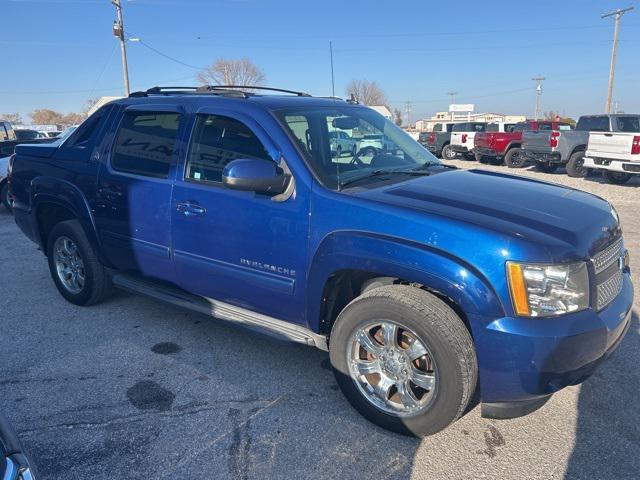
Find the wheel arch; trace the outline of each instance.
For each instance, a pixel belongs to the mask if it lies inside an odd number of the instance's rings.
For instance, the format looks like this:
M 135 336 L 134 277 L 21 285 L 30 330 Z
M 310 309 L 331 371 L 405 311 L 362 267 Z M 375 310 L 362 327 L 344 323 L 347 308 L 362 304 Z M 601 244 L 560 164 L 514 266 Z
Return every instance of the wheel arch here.
M 383 282 L 410 285 L 426 290 L 445 301 L 467 324 L 470 330 L 474 330 L 471 319 L 480 316 L 504 316 L 504 310 L 496 293 L 486 278 L 471 265 L 442 251 L 399 239 L 356 232 L 338 232 L 325 238 L 317 251 L 309 270 L 306 315 L 309 326 L 316 332 L 328 334 L 334 321 L 342 308 L 361 293 L 363 285 L 369 281 L 382 279 Z

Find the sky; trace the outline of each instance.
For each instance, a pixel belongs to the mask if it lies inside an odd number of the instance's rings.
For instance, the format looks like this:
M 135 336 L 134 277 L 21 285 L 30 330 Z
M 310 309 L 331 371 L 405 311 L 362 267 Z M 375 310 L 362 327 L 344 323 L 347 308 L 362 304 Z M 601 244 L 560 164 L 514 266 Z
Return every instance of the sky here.
M 127 34 L 144 42 L 127 42 L 132 90 L 141 90 L 157 85 L 196 85 L 195 73 L 219 58 L 249 58 L 266 72 L 266 85 L 325 95 L 332 94 L 329 42 L 333 43 L 336 96 L 344 96 L 347 83 L 354 78 L 375 81 L 384 89 L 391 107 L 404 109 L 405 102 L 412 102 L 411 121 L 448 109 L 449 92 L 456 91 L 455 103 L 474 103 L 478 112 L 496 112 L 532 116 L 535 103 L 535 76 L 544 75 L 542 108 L 570 116 L 602 112 L 605 104 L 614 25 L 613 18 L 601 19 L 602 12 L 632 5 L 637 8 L 622 18 L 614 96 L 621 111 L 640 113 L 640 3 L 636 0 L 440 1 L 324 0 L 320 2 L 279 0 L 122 0 Z M 1 36 L 0 113 L 26 113 L 41 107 L 65 112 L 82 110 L 89 98 L 123 94 L 120 49 L 111 29 L 116 12 L 109 0 L 0 0 Z

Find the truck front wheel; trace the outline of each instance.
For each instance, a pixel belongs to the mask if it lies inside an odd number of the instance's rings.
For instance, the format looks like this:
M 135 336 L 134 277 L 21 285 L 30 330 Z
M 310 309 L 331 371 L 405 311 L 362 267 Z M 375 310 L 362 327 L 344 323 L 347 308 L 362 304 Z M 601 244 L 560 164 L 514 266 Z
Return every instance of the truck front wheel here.
M 47 254 L 50 271 L 55 284 L 62 296 L 71 303 L 83 306 L 92 305 L 104 299 L 111 291 L 111 282 L 110 277 L 104 266 L 100 262 L 80 223 L 76 220 L 68 220 L 55 225 L 48 236 L 47 247 Z
M 428 292 L 411 286 L 391 285 L 370 289 L 354 300 L 341 312 L 332 329 L 330 340 L 330 357 L 337 382 L 352 406 L 370 421 L 384 428 L 402 434 L 420 437 L 436 433 L 460 417 L 465 410 L 475 389 L 477 380 L 477 363 L 474 346 L 470 334 L 461 319 L 446 303 Z
M 603 176 L 609 184 L 610 183 L 620 185 L 627 183 L 631 178 L 633 175 L 625 172 L 610 171 L 606 170 L 603 172 Z
M 566 169 L 568 176 L 576 178 L 584 178 L 588 176 L 589 171 L 584 165 L 584 159 L 585 153 L 583 150 L 578 152 L 574 152 L 570 157 L 568 163 L 567 161 Z

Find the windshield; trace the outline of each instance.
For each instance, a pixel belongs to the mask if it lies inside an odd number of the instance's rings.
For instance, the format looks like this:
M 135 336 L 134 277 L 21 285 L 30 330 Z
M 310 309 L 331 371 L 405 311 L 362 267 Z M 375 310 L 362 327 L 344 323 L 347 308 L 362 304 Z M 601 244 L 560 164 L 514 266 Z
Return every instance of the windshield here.
M 374 110 L 360 106 L 338 105 L 334 107 L 295 108 L 275 111 L 276 115 L 292 136 L 307 159 L 310 167 L 326 187 L 338 190 L 341 185 L 362 177 L 364 185 L 366 177 L 371 177 L 371 182 L 377 182 L 372 174 L 382 171 L 411 170 L 431 165 L 440 165 L 439 160 L 402 130 Z

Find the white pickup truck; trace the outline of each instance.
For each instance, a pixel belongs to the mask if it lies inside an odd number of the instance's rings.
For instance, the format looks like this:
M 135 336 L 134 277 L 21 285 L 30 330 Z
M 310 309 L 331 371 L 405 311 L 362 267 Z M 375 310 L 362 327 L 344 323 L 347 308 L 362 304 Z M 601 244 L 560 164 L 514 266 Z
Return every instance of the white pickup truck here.
M 473 155 L 474 143 L 474 138 L 476 133 L 485 131 L 486 126 L 486 122 L 465 122 L 456 124 L 453 127 L 451 133 L 450 147 L 456 155 L 460 154 L 466 157 L 476 159 Z
M 604 178 L 610 183 L 623 184 L 630 180 L 633 175 L 640 175 L 640 116 L 627 116 L 624 120 L 630 124 L 623 131 L 615 132 L 590 132 L 586 154 L 584 160 L 584 168 L 602 170 Z

